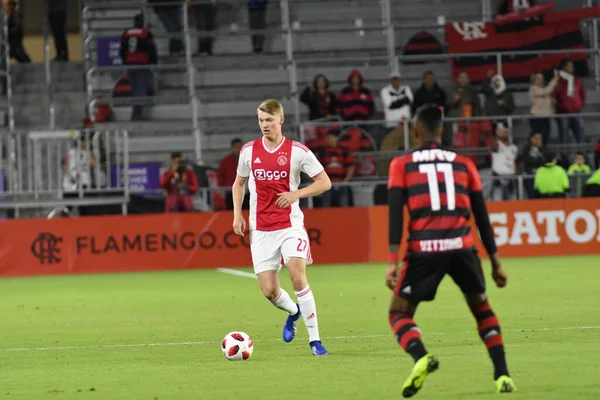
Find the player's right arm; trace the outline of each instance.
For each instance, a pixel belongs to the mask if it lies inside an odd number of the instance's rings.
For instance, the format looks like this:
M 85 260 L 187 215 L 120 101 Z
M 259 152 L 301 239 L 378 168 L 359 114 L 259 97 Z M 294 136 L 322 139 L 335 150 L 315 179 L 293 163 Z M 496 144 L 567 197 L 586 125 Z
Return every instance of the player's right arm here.
M 250 161 L 250 157 L 252 149 L 252 146 L 245 146 L 242 150 L 239 157 L 236 178 L 232 187 L 232 196 L 234 211 L 233 229 L 235 234 L 242 236 L 244 236 L 246 229 L 246 223 L 242 213 L 242 206 L 244 198 L 246 181 L 247 181 L 251 171 Z
M 497 252 L 497 248 L 482 190 L 482 186 L 479 174 L 475 165 L 469 158 L 466 161 L 469 183 L 468 191 L 472 210 L 479 233 L 484 246 L 490 258 L 492 266 L 492 276 L 498 287 L 502 287 L 506 286 L 507 280 L 507 276 L 502 267 L 499 256 Z
M 386 275 L 386 285 L 393 290 L 399 276 L 398 253 L 402 238 L 403 228 L 403 211 L 406 201 L 405 170 L 402 158 L 397 157 L 392 160 L 389 170 L 388 191 L 389 223 L 388 224 L 388 241 L 389 245 L 388 268 Z
M 244 236 L 246 229 L 246 223 L 244 218 L 242 214 L 242 207 L 245 191 L 245 185 L 248 178 L 237 175 L 232 188 L 232 196 L 233 200 L 234 214 L 233 229 L 235 234 L 242 236 Z

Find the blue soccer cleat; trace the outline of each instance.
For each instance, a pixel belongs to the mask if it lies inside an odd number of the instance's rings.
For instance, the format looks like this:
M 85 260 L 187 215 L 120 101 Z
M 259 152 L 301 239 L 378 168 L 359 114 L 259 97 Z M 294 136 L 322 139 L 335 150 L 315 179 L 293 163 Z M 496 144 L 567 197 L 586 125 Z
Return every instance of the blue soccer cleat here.
M 298 310 L 295 315 L 288 315 L 288 316 L 284 325 L 282 334 L 284 342 L 291 342 L 295 338 L 298 322 L 301 315 L 300 310 L 297 304 Z
M 313 355 L 318 356 L 324 356 L 329 354 L 327 350 L 325 349 L 321 343 L 321 341 L 313 341 L 309 343 Z

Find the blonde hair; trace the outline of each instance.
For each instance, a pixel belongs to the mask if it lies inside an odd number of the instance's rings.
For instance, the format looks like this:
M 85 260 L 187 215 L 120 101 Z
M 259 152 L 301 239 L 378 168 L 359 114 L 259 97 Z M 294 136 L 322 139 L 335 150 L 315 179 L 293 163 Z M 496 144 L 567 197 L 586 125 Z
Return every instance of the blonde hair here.
M 284 117 L 284 110 L 282 104 L 278 100 L 274 99 L 268 99 L 264 101 L 259 105 L 258 110 L 259 110 L 271 115 Z

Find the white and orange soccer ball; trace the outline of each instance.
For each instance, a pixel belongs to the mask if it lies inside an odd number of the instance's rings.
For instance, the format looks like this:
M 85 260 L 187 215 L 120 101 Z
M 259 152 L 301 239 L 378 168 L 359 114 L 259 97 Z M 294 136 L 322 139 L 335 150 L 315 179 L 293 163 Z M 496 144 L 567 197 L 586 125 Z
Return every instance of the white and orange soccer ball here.
M 227 334 L 222 341 L 221 348 L 225 356 L 228 360 L 235 361 L 248 360 L 251 356 L 254 348 L 252 339 L 246 333 L 239 331 L 235 331 Z

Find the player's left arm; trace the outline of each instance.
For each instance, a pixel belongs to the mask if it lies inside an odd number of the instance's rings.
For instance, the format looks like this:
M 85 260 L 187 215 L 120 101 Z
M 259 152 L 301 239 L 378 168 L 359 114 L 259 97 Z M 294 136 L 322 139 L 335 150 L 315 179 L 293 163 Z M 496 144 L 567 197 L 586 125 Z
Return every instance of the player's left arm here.
M 388 270 L 386 274 L 386 284 L 391 290 L 395 285 L 399 275 L 398 260 L 398 254 L 402 238 L 403 228 L 404 224 L 403 219 L 404 206 L 407 200 L 406 191 L 404 165 L 402 158 L 394 158 L 391 163 L 389 170 L 388 193 L 388 241 L 389 245 L 388 266 Z
M 483 194 L 481 180 L 475 164 L 467 158 L 467 170 L 469 182 L 468 189 L 471 206 L 477 227 L 483 244 L 490 258 L 492 266 L 492 276 L 497 286 L 502 287 L 506 286 L 507 282 L 507 276 L 502 267 L 498 253 L 496 244 Z

